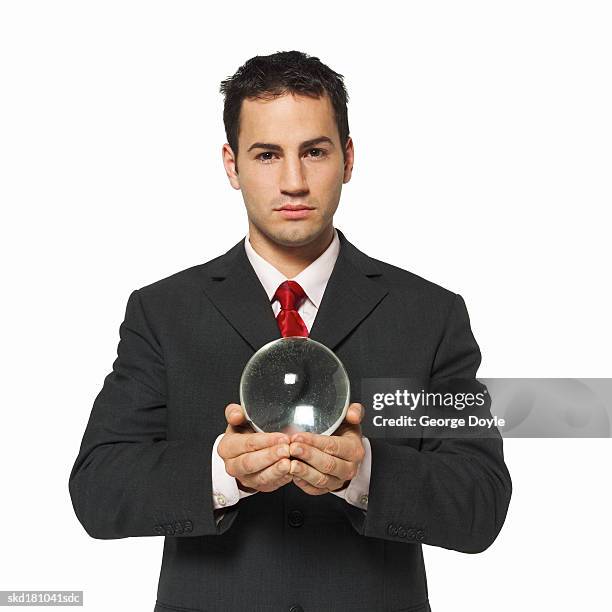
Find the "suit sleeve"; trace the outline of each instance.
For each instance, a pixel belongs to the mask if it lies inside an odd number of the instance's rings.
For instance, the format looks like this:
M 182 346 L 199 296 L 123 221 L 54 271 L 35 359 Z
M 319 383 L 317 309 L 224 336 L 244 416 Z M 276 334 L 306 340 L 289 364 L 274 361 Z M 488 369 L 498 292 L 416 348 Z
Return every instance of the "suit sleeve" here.
M 502 437 L 495 428 L 494 436 L 454 438 L 422 438 L 419 449 L 381 439 L 371 439 L 372 465 L 368 511 L 364 518 L 354 514 L 348 517 L 360 534 L 392 541 L 427 544 L 468 553 L 478 553 L 488 548 L 496 538 L 505 520 L 512 491 L 511 479 L 504 461 Z M 460 295 L 455 295 L 442 338 L 438 347 L 431 372 L 431 382 L 455 378 L 475 378 L 481 359 L 480 351 L 472 333 L 465 303 Z
M 197 440 L 166 440 L 166 373 L 161 347 L 147 321 L 138 289 L 129 296 L 124 319 L 119 329 L 120 339 L 112 371 L 106 377 L 101 390 L 95 399 L 79 452 L 69 477 L 69 492 L 77 518 L 91 538 L 112 539 L 134 536 L 163 536 L 190 537 L 223 533 L 235 518 L 228 512 L 218 528 L 213 511 L 211 473 L 211 448 Z

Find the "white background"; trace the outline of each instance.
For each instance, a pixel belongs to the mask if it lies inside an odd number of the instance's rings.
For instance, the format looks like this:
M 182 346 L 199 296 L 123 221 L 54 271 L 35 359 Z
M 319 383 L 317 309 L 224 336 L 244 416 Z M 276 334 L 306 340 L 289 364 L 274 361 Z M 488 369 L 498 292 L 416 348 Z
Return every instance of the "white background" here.
M 241 193 L 230 189 L 221 164 L 221 147 L 225 140 L 219 84 L 250 56 L 294 49 L 305 50 L 345 76 L 350 96 L 349 119 L 357 156 L 352 181 L 344 187 L 336 224 L 359 249 L 458 292 L 465 298 L 483 358 L 480 377 L 610 377 L 610 225 L 612 148 L 611 11 L 609 3 L 583 1 L 367 3 L 149 2 L 20 2 L 0 3 L 0 156 L 2 219 L 2 392 L 0 589 L 83 589 L 88 611 L 153 609 L 164 538 L 89 539 L 73 514 L 67 482 L 94 399 L 116 355 L 119 327 L 130 291 L 225 252 L 247 232 Z M 504 446 L 515 489 L 506 524 L 493 547 L 478 556 L 424 547 L 433 610 L 609 610 L 610 486 L 611 440 L 507 440 Z

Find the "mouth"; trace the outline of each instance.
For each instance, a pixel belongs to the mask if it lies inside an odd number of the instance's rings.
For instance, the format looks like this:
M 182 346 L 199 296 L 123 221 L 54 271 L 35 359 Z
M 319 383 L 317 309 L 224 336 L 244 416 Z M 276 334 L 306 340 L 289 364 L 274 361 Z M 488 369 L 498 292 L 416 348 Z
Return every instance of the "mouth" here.
M 304 205 L 298 204 L 293 205 L 291 204 L 285 204 L 280 207 L 275 209 L 274 210 L 280 213 L 282 217 L 289 219 L 302 219 L 308 217 L 315 208 Z

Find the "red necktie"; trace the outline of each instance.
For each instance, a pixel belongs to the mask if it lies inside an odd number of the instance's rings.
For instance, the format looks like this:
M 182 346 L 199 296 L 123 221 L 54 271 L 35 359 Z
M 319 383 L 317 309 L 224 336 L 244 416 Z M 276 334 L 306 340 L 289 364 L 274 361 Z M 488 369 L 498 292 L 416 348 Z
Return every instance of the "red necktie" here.
M 300 305 L 306 296 L 305 292 L 297 282 L 289 280 L 280 284 L 273 297 L 273 300 L 278 299 L 281 305 L 281 309 L 276 318 L 278 325 L 283 337 L 294 336 L 308 336 L 308 330 L 303 320 L 297 311 Z

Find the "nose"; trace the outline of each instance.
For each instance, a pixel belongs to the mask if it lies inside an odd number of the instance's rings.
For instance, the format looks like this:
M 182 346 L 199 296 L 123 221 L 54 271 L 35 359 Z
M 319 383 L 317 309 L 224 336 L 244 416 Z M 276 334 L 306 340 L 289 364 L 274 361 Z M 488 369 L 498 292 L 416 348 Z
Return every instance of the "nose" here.
M 280 189 L 283 194 L 298 195 L 303 195 L 308 193 L 308 185 L 303 170 L 301 158 L 292 156 L 286 156 L 283 161 L 282 167 L 282 171 L 280 179 Z

